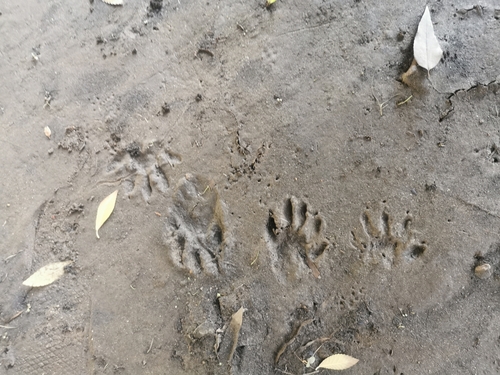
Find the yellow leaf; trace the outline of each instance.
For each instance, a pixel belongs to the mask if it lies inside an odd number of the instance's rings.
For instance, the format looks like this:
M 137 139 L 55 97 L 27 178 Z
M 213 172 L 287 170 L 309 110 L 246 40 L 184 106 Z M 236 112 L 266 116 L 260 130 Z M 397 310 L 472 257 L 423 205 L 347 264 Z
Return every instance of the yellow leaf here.
M 322 368 L 334 370 L 342 370 L 347 369 L 355 365 L 359 360 L 350 356 L 343 354 L 335 354 L 324 359 L 321 363 L 316 369 Z
M 51 131 L 49 127 L 47 126 L 45 126 L 44 129 L 44 133 L 46 136 L 46 137 L 50 139 L 51 137 Z
M 232 335 L 233 343 L 229 356 L 228 362 L 231 363 L 232 358 L 235 350 L 236 350 L 238 340 L 240 331 L 242 324 L 243 314 L 245 310 L 242 306 L 237 312 L 233 314 L 230 324 L 229 329 Z
M 272 4 L 276 2 L 276 0 L 267 0 L 266 5 L 266 7 L 268 7 L 272 5 Z
M 96 235 L 98 239 L 99 237 L 98 231 L 101 227 L 107 220 L 110 216 L 114 209 L 117 196 L 119 190 L 116 190 L 108 196 L 100 203 L 97 211 L 96 222 Z
M 64 273 L 64 267 L 72 262 L 70 261 L 65 261 L 63 262 L 58 262 L 49 264 L 41 268 L 33 274 L 21 284 L 32 287 L 40 287 L 48 285 L 52 283 L 61 277 Z

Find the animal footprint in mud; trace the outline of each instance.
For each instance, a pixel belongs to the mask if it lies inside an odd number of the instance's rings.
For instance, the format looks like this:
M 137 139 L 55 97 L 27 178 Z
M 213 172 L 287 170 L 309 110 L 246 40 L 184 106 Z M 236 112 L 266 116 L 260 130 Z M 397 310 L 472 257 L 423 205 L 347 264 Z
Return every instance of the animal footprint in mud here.
M 166 229 L 165 240 L 171 258 L 175 266 L 192 274 L 198 274 L 202 272 L 212 275 L 218 275 L 221 271 L 221 263 L 226 242 L 226 228 L 224 224 L 223 206 L 217 191 L 208 180 L 188 174 L 180 180 L 178 184 L 173 206 L 170 210 Z
M 367 210 L 361 215 L 361 227 L 351 232 L 351 245 L 360 252 L 359 257 L 366 263 L 374 265 L 380 264 L 389 269 L 394 265 L 399 263 L 401 259 L 411 261 L 422 256 L 427 249 L 425 241 L 419 241 L 415 239 L 415 232 L 411 229 L 412 217 L 408 214 L 401 223 L 393 224 L 390 216 L 384 209 L 377 223 L 373 221 L 373 213 Z
M 119 179 L 129 197 L 141 195 L 144 200 L 148 202 L 155 190 L 160 193 L 165 193 L 169 187 L 167 176 L 168 169 L 173 167 L 181 162 L 181 157 L 163 148 L 159 142 L 153 142 L 146 145 L 140 145 L 135 142 L 133 142 L 123 149 L 118 150 L 107 170 L 108 176 L 112 176 Z
M 282 281 L 299 278 L 303 274 L 308 273 L 309 268 L 312 273 L 317 279 L 321 275 L 316 262 L 330 245 L 330 242 L 324 237 L 325 221 L 317 212 L 311 213 L 306 203 L 293 197 L 286 199 L 285 204 L 282 210 L 270 210 L 267 225 L 267 234 L 270 251 L 272 269 L 280 281 Z

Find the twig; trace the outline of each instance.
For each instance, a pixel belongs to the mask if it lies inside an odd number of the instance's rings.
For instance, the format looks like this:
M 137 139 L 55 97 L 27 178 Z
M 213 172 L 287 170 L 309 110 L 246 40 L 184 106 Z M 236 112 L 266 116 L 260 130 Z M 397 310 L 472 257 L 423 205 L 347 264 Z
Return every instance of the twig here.
M 410 101 L 411 100 L 413 95 L 410 95 L 407 99 L 401 102 L 397 103 L 397 107 L 398 106 L 402 105 Z
M 151 350 L 153 345 L 154 337 L 153 338 L 150 344 L 149 348 L 146 353 L 146 355 L 147 353 L 148 355 Z
M 19 254 L 23 251 L 25 250 L 21 250 L 16 253 L 12 255 L 11 255 L 4 259 L 5 264 L 6 263 L 11 259 Z
M 0 328 L 9 329 L 15 329 L 18 327 L 14 327 L 8 326 L 0 325 Z
M 25 310 L 22 310 L 18 312 L 13 316 L 9 319 L 8 318 L 5 322 L 4 320 L 4 324 L 8 324 L 9 323 L 20 316 L 24 311 Z
M 296 327 L 289 340 L 288 340 L 281 346 L 276 355 L 275 360 L 275 364 L 277 364 L 278 363 L 280 358 L 287 348 L 288 346 L 292 344 L 300 332 L 301 328 L 306 325 L 310 324 L 314 320 L 312 319 L 307 319 L 309 320 L 302 321 L 299 326 Z
M 376 102 L 379 107 L 379 110 L 380 116 L 383 116 L 383 110 L 391 100 L 397 96 L 398 95 L 394 95 L 387 100 L 381 103 L 380 103 L 378 99 L 373 92 L 373 88 L 372 90 L 372 95 Z
M 250 265 L 253 266 L 255 262 L 256 262 L 259 257 L 260 253 L 260 245 L 257 252 L 257 253 L 255 257 L 251 263 Z

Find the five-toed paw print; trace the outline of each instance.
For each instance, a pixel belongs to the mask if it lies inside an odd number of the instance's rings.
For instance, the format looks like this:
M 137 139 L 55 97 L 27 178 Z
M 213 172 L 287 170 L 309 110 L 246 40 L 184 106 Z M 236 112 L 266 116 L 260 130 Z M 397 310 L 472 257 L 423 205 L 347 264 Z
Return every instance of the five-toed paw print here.
M 168 170 L 181 162 L 181 157 L 162 147 L 159 142 L 153 142 L 143 145 L 133 142 L 117 152 L 107 170 L 107 175 L 119 179 L 129 197 L 141 196 L 147 203 L 155 192 L 160 193 L 165 193 L 169 187 L 169 184 L 167 176 Z
M 223 208 L 217 191 L 211 182 L 203 178 L 189 174 L 179 181 L 177 188 L 173 207 L 169 211 L 169 217 L 166 228 L 165 239 L 170 257 L 175 266 L 192 274 L 198 274 L 202 272 L 215 276 L 221 272 L 221 264 L 224 248 L 226 244 L 226 228 L 224 224 Z
M 367 264 L 374 265 L 380 264 L 387 269 L 391 269 L 393 265 L 398 264 L 401 260 L 410 261 L 420 257 L 428 249 L 425 241 L 418 241 L 415 237 L 415 232 L 411 229 L 412 217 L 408 214 L 402 222 L 393 223 L 388 212 L 384 210 L 377 220 L 372 219 L 375 215 L 367 209 L 361 216 L 360 220 L 361 226 L 352 231 L 350 241 L 352 246 L 359 251 L 359 258 Z
M 323 218 L 316 212 L 312 213 L 306 203 L 292 196 L 286 200 L 283 209 L 270 210 L 267 225 L 267 234 L 270 250 L 271 266 L 278 279 L 282 282 L 299 278 L 310 271 L 315 277 L 320 278 L 320 272 L 316 262 L 331 244 L 324 235 L 325 223 Z

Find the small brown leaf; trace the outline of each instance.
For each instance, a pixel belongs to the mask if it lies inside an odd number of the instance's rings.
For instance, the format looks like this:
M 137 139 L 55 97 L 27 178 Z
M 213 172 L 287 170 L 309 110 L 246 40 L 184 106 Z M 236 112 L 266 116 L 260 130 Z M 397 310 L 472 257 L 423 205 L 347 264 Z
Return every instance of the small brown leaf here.
M 334 370 L 342 370 L 347 369 L 355 365 L 359 360 L 350 356 L 343 354 L 334 354 L 324 359 L 321 363 L 316 369 L 322 368 Z
M 32 287 L 40 287 L 48 285 L 52 283 L 61 277 L 64 273 L 64 267 L 71 263 L 71 261 L 65 261 L 63 262 L 58 262 L 49 264 L 41 268 L 33 274 L 21 284 Z
M 236 349 L 240 331 L 242 324 L 243 314 L 245 310 L 242 306 L 237 312 L 233 314 L 232 318 L 230 323 L 229 330 L 232 336 L 232 340 L 233 342 L 229 355 L 228 362 L 231 363 L 234 352 Z
M 243 314 L 245 310 L 242 306 L 238 311 L 233 314 L 229 325 L 224 335 L 220 348 L 221 359 L 227 361 L 230 365 L 235 351 L 237 347 L 240 331 L 242 324 Z

